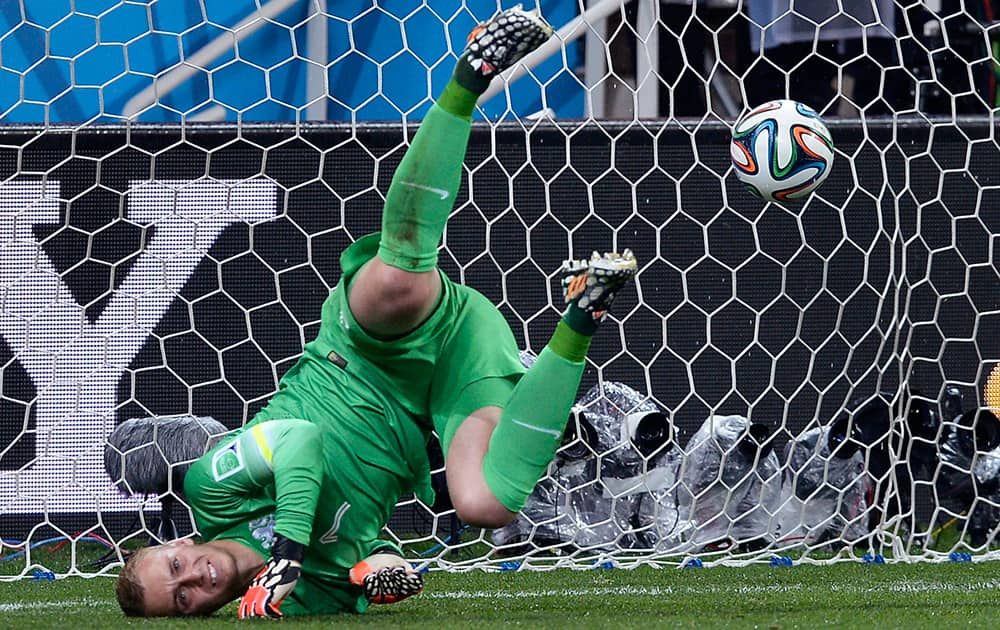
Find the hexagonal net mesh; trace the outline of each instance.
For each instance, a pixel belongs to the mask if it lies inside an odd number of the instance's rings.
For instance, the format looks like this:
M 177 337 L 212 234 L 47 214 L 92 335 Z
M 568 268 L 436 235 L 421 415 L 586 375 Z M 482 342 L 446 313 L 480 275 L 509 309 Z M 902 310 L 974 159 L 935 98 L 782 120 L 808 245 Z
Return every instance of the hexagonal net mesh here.
M 997 248 L 1000 165 L 995 120 L 1000 43 L 995 1 L 609 1 L 540 3 L 559 44 L 497 83 L 476 114 L 461 187 L 439 252 L 443 271 L 489 296 L 509 322 L 529 364 L 548 340 L 562 310 L 554 276 L 562 259 L 629 246 L 641 261 L 636 290 L 626 291 L 592 346 L 580 395 L 559 453 L 516 521 L 498 531 L 467 528 L 453 514 L 432 440 L 437 504 L 404 497 L 383 531 L 415 562 L 447 569 L 657 564 L 767 562 L 784 555 L 816 563 L 870 557 L 934 560 L 992 554 L 1000 516 L 1000 432 L 981 392 L 1000 353 Z M 107 435 L 127 418 L 213 417 L 231 430 L 253 419 L 318 330 L 321 304 L 340 277 L 339 255 L 353 240 L 378 229 L 386 191 L 418 122 L 447 81 L 470 28 L 500 8 L 495 0 L 401 2 L 76 0 L 71 2 L 0 3 L 0 172 L 0 577 L 26 577 L 41 568 L 72 575 L 115 571 L 120 556 L 92 563 L 103 551 L 193 530 L 174 482 L 126 497 L 110 480 L 102 462 Z M 737 181 L 729 151 L 732 123 L 746 110 L 775 98 L 795 98 L 820 112 L 833 136 L 836 156 L 827 181 L 803 203 L 763 203 Z M 70 540 L 69 558 L 41 555 L 39 546 Z

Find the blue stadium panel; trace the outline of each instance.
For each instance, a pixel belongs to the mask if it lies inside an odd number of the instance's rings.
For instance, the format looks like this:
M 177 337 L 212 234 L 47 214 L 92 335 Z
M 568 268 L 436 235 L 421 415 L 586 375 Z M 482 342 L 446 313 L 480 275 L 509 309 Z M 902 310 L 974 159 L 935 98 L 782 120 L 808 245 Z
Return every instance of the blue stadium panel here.
M 20 4 L 0 1 L 0 29 L 6 34 L 0 42 L 0 121 L 11 123 L 119 122 L 127 100 L 154 83 L 153 78 L 190 56 L 258 8 L 253 0 L 174 0 L 170 3 L 124 4 L 117 0 L 60 0 L 25 0 Z M 399 0 L 382 4 L 358 0 L 328 1 L 329 86 L 327 117 L 333 121 L 420 119 L 430 104 L 430 95 L 443 88 L 449 77 L 455 57 L 475 23 L 492 15 L 500 4 L 495 0 Z M 141 122 L 176 122 L 216 105 L 224 108 L 226 121 L 293 121 L 303 116 L 307 101 L 306 23 L 310 3 L 301 0 L 173 91 L 137 118 Z M 527 76 L 510 87 L 510 103 L 501 93 L 482 109 L 490 119 L 502 119 L 510 112 L 523 116 L 550 106 L 561 119 L 582 117 L 585 92 L 571 69 L 578 64 L 579 46 L 574 42 L 567 47 L 566 56 L 556 55 L 532 71 L 537 81 Z M 541 3 L 543 14 L 557 27 L 576 16 L 576 2 L 560 0 Z

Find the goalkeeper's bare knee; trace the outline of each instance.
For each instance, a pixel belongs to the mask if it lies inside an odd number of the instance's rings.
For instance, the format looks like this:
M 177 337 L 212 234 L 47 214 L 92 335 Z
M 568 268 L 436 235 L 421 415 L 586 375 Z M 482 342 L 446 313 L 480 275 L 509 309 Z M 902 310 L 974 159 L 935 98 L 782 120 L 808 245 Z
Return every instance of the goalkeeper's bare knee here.
M 457 515 L 461 521 L 474 527 L 495 529 L 508 524 L 517 516 L 505 507 L 487 490 L 485 494 L 473 493 L 469 491 L 453 493 L 451 499 Z
M 483 470 L 484 458 L 490 446 L 490 440 L 502 411 L 500 407 L 488 406 L 474 412 L 462 421 L 451 440 L 447 453 L 446 474 L 450 498 L 460 520 L 474 526 L 488 528 L 498 528 L 508 523 L 516 516 L 496 496 L 487 483 Z
M 351 311 L 358 323 L 369 332 L 378 336 L 394 336 L 413 330 L 430 315 L 436 305 L 441 287 L 441 279 L 437 269 L 425 272 L 410 272 L 387 264 L 376 258 L 368 262 L 358 273 L 350 288 L 349 299 Z

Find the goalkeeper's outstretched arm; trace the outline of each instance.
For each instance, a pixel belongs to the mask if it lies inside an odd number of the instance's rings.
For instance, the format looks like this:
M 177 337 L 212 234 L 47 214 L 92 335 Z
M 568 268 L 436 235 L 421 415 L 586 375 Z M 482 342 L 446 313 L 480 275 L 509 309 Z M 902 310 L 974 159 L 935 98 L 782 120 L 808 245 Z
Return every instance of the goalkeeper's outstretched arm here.
M 294 588 L 311 532 L 322 478 L 322 438 L 316 426 L 303 420 L 274 420 L 255 424 L 223 442 L 192 465 L 185 478 L 185 494 L 201 535 L 210 539 L 233 525 L 234 515 L 243 514 L 244 503 L 266 496 L 274 496 L 275 536 L 270 558 L 263 558 L 247 546 L 231 540 L 214 540 L 196 546 L 187 539 L 140 551 L 126 563 L 115 589 L 124 613 L 137 616 L 206 615 L 242 595 L 241 616 L 280 616 L 280 601 Z
M 248 588 L 239 608 L 239 618 L 256 617 L 280 618 L 281 601 L 293 591 L 300 575 L 306 549 L 309 544 L 323 477 L 323 457 L 322 432 L 309 421 L 289 419 L 267 421 L 253 424 L 233 439 L 222 443 L 195 464 L 185 478 L 185 491 L 200 531 L 204 534 L 228 526 L 230 514 L 239 513 L 243 502 L 266 493 L 273 487 L 275 534 L 270 557 Z M 242 454 L 244 470 L 227 470 L 225 462 L 230 453 Z

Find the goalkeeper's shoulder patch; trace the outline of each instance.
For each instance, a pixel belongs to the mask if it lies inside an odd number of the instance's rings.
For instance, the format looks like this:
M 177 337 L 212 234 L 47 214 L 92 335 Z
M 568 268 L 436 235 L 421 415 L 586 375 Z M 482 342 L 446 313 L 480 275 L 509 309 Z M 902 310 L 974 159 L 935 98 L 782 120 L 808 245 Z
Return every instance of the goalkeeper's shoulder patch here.
M 230 444 L 216 451 L 212 457 L 211 464 L 211 468 L 214 480 L 219 482 L 233 475 L 238 473 L 245 468 L 245 463 L 240 445 L 240 441 L 238 438 L 233 440 Z

